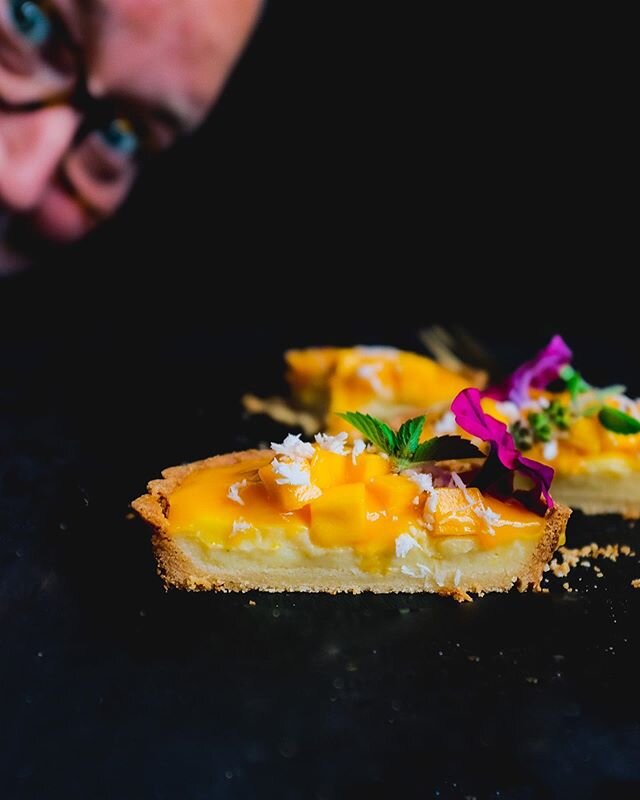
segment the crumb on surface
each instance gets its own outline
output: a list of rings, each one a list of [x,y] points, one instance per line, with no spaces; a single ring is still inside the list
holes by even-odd
[[[635,589],[640,589],[640,578],[636,578],[638,579],[633,579],[631,582],[631,586]]]
[[[636,553],[627,545],[609,544],[602,547],[593,542],[580,548],[559,547],[558,552],[562,558],[560,562],[556,557],[549,563],[549,569],[556,578],[566,578],[572,569],[579,565],[584,568],[592,568],[597,578],[604,578],[604,574],[598,564],[592,564],[592,560],[603,558],[616,562],[620,556],[634,557]],[[572,591],[566,581],[562,586],[568,591]]]
[[[559,562],[554,558],[550,563],[550,568],[554,575],[559,578],[562,577],[566,577],[569,573],[571,569],[571,564],[567,561]]]

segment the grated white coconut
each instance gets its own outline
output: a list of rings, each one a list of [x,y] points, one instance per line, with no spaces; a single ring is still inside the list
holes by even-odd
[[[320,448],[325,450],[342,456],[346,455],[345,444],[348,438],[348,434],[345,432],[341,432],[334,436],[328,434],[320,433],[316,434],[315,439]]]
[[[367,446],[365,442],[360,439],[354,441],[352,452],[352,463],[355,465],[358,457],[366,450]]]
[[[241,505],[245,506],[244,500],[240,496],[239,491],[247,485],[247,479],[242,479],[244,480],[231,484],[227,493],[227,498]]]
[[[311,444],[300,440],[300,434],[296,435],[288,434],[284,441],[280,444],[273,442],[271,444],[271,448],[275,453],[293,458],[300,458],[304,459],[311,458],[314,454],[314,449]]]
[[[297,461],[283,462],[275,459],[270,463],[275,473],[280,476],[275,482],[280,485],[305,486],[310,486],[310,473],[306,462]]]
[[[398,536],[395,541],[395,549],[396,557],[403,558],[414,548],[419,547],[419,545],[415,538],[410,533],[403,533]]]
[[[455,417],[452,411],[448,411],[434,424],[434,431],[436,435],[451,434],[455,433],[457,429],[457,425]]]
[[[544,444],[542,450],[544,459],[548,461],[554,460],[558,454],[558,442],[556,439],[552,439],[552,440]]]

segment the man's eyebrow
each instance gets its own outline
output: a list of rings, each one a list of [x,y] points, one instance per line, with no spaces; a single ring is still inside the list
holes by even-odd
[[[166,105],[159,102],[147,101],[143,98],[133,96],[128,99],[138,109],[140,114],[169,129],[177,138],[191,131],[193,127],[193,122],[183,110]],[[106,12],[104,0],[69,0],[69,4],[76,13],[75,19],[87,19],[91,17],[98,17]],[[74,40],[81,29],[77,29],[73,19],[69,19],[68,9],[64,8],[55,0],[46,0],[50,5],[55,7],[56,11],[64,22]]]

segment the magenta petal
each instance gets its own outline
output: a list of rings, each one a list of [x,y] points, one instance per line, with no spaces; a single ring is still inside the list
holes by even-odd
[[[572,356],[572,352],[560,335],[555,335],[546,347],[542,350],[531,360],[522,364],[502,385],[495,387],[490,387],[484,395],[499,400],[509,400],[520,406],[526,403],[529,399],[529,388],[545,389],[553,380],[558,379],[561,368],[570,363]]]
[[[457,425],[471,435],[477,437],[490,444],[493,452],[502,466],[511,473],[518,472],[530,478],[535,486],[531,491],[514,493],[523,503],[538,513],[544,513],[543,507],[552,508],[554,504],[549,492],[554,473],[552,468],[521,455],[517,449],[512,435],[504,424],[483,411],[481,404],[482,394],[478,389],[470,388],[460,392],[453,401],[451,409],[455,416]],[[493,480],[494,487],[499,485],[500,480]],[[541,494],[544,498],[544,504],[540,500]],[[485,463],[485,472],[488,465]]]
[[[468,433],[492,444],[501,463],[507,468],[511,470],[515,469],[519,455],[513,439],[505,424],[484,412],[481,406],[481,392],[475,388],[469,388],[460,392],[451,404],[451,409],[455,416],[457,424]]]
[[[545,500],[547,508],[554,508],[554,502],[550,494],[550,488],[554,475],[554,471],[552,467],[546,465],[520,455],[518,461],[517,471],[530,477],[534,482],[538,495],[542,494]]]
[[[460,392],[452,402],[451,410],[455,416],[457,424],[467,432],[484,440],[492,439],[494,431],[500,433],[493,424],[505,426],[484,412],[481,405],[482,394],[477,388],[468,388]]]

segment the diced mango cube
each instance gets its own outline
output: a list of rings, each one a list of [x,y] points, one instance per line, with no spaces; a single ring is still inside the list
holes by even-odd
[[[475,504],[482,502],[482,496],[479,490],[475,488],[466,488],[466,496],[459,488],[442,488],[437,491],[438,502],[433,517],[433,530],[429,532],[437,536],[464,536],[481,532],[482,525],[480,519],[470,508],[470,504],[467,497]]]
[[[312,484],[304,486],[298,486],[287,484],[283,484],[276,482],[281,478],[274,471],[272,465],[270,464],[259,469],[258,474],[264,485],[270,498],[284,511],[291,511],[296,510],[304,506],[321,493],[319,488]]]
[[[438,501],[437,506],[430,519],[424,518],[432,524],[430,533],[436,536],[455,537],[478,535],[481,546],[494,546],[497,541],[515,537],[528,539],[541,537],[544,527],[544,518],[537,516],[518,504],[507,503],[485,496],[476,488],[467,488],[463,491],[457,488],[442,488],[437,491]],[[492,512],[498,516],[493,519],[487,512]]]
[[[318,448],[311,462],[311,482],[323,490],[329,488],[338,484],[346,482],[346,472],[348,467],[351,463],[351,459],[350,455],[341,455],[324,449]]]
[[[382,457],[376,453],[364,452],[357,457],[355,463],[350,455],[348,456],[346,470],[347,480],[355,482],[359,481],[366,482],[373,478],[391,473],[391,468],[390,461]]]
[[[420,493],[418,486],[411,480],[404,476],[396,474],[388,474],[370,480],[367,485],[371,498],[373,507],[385,510],[391,515],[401,513],[412,507],[414,498]]]
[[[310,504],[311,513],[310,536],[312,541],[319,546],[351,546],[363,537],[365,522],[365,488],[363,483],[351,483],[332,487],[325,490],[321,496]]]

